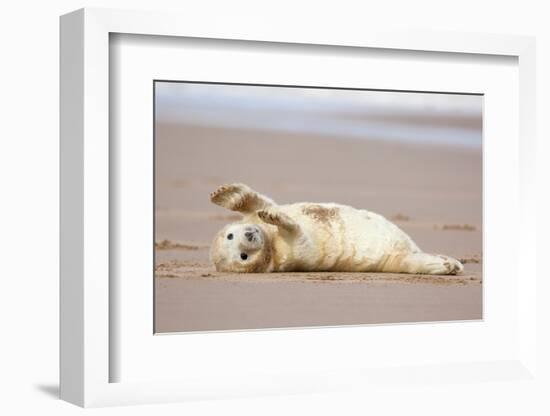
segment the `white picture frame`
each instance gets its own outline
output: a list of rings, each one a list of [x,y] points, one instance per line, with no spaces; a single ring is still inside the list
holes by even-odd
[[[377,48],[452,53],[501,55],[517,57],[519,69],[519,183],[518,254],[518,264],[523,272],[517,295],[517,348],[506,359],[457,364],[453,362],[424,366],[419,362],[413,379],[460,378],[477,382],[485,377],[518,381],[536,376],[536,315],[535,224],[533,195],[535,124],[535,44],[533,38],[502,35],[451,33],[363,31],[343,34],[283,30],[275,25],[251,23],[250,27],[235,27],[221,19],[207,28],[185,15],[100,9],[83,9],[61,17],[61,383],[60,398],[82,406],[98,406],[190,400],[194,398],[237,397],[266,394],[333,391],[346,388],[351,379],[357,386],[411,381],[411,373],[408,369],[380,368],[367,373],[348,369],[335,369],[328,377],[320,378],[315,374],[295,376],[289,368],[283,368],[277,377],[252,378],[236,382],[233,374],[221,373],[210,379],[190,378],[180,381],[112,382],[110,367],[118,358],[109,345],[114,330],[110,325],[110,313],[114,308],[109,277],[113,261],[109,259],[110,195],[110,172],[113,168],[109,155],[109,36],[114,33],[270,42],[285,44],[331,45],[338,47]],[[484,377],[471,376],[482,371]]]

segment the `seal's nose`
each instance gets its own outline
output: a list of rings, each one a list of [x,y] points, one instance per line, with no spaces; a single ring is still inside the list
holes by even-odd
[[[254,236],[254,232],[248,231],[244,233],[245,236],[250,243],[253,240]]]

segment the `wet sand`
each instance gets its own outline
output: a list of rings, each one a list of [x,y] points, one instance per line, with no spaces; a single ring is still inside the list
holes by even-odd
[[[346,325],[427,321],[482,319],[481,150],[461,147],[390,143],[376,140],[344,140],[337,138],[246,130],[233,130],[170,124],[156,124],[156,169],[155,332],[168,332]],[[392,220],[409,234],[424,251],[450,255],[465,261],[465,273],[459,276],[432,276],[366,273],[300,273],[242,274],[217,273],[208,261],[210,238],[225,224],[238,219],[239,215],[210,203],[208,195],[220,185],[233,182],[243,182],[281,203],[306,201],[343,203],[377,212]]]

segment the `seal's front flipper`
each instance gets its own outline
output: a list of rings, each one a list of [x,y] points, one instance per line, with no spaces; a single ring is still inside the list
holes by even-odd
[[[211,202],[230,210],[240,212],[244,214],[248,214],[253,213],[258,210],[266,208],[271,206],[275,206],[275,202],[269,198],[256,192],[246,185],[237,183],[237,184],[224,185],[220,187],[215,191],[210,194],[210,198]]]
[[[300,225],[287,215],[277,209],[277,207],[267,207],[257,212],[258,217],[264,222],[268,224],[274,225],[288,232],[292,233],[296,233],[300,231]]]

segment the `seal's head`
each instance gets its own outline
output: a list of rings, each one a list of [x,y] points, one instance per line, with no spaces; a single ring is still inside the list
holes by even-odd
[[[235,223],[226,226],[218,232],[213,241],[211,246],[210,257],[215,266],[217,271],[247,273],[255,272],[259,273],[268,271],[271,261],[271,243],[269,237],[263,228],[257,224]]]

